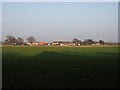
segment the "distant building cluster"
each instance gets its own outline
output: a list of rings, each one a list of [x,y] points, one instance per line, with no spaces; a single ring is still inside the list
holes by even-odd
[[[24,42],[24,40],[22,38],[18,37],[17,39],[14,37],[9,35],[8,37],[7,35],[7,39],[3,42],[0,43],[3,45],[21,45],[36,46],[46,46],[44,45],[49,46],[73,46],[88,45],[120,45],[119,43],[115,42],[105,42],[102,40],[96,41],[91,40],[93,39],[86,39],[83,41],[79,40],[76,38],[70,41],[55,41],[50,43],[43,41],[45,42],[36,42],[35,38],[31,36],[26,39],[27,41],[28,42]]]
[[[22,45],[35,46],[47,46],[45,45],[50,46],[74,46],[87,45],[91,45],[95,46],[102,45],[118,45],[118,43],[114,43],[110,42],[101,43],[96,41],[90,42],[89,41],[78,43],[71,41],[57,41],[49,43],[47,42],[34,42],[30,43],[28,42]],[[18,45],[16,44],[15,44],[13,45]]]
[[[31,46],[36,45],[48,45],[48,43],[46,42],[31,42],[33,43],[28,42],[24,44]]]

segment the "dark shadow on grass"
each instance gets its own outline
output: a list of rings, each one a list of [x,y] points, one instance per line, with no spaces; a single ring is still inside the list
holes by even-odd
[[[9,62],[19,60],[21,60],[25,58],[24,56],[18,53],[2,53],[2,62]]]
[[[97,52],[96,53],[101,54],[112,55],[116,55],[114,56],[119,55],[115,53],[103,52]]]
[[[52,52],[48,51],[50,52],[45,52],[38,54],[34,56],[25,57],[19,54],[13,53],[3,53],[3,88],[67,88],[65,87],[70,88],[96,88],[94,87],[102,88],[106,87],[110,88],[114,88],[118,86],[118,78],[117,63],[113,60],[118,58],[111,57],[111,55],[108,57],[97,56],[83,55],[83,53],[78,55],[73,55],[55,52]],[[110,60],[106,60],[106,58],[108,59]],[[102,61],[101,59],[102,57]]]
[[[35,55],[37,56],[32,56],[28,58],[31,60],[33,60],[34,59],[38,61],[42,61],[47,62],[45,61],[50,62],[69,62],[73,61],[71,62],[77,61],[81,62],[82,61],[86,59],[88,59],[82,55],[78,54],[80,55],[72,55],[63,53],[53,52],[47,51],[49,52],[44,52],[40,54]]]

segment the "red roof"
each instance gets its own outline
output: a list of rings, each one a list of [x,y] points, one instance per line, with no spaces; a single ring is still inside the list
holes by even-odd
[[[40,42],[40,44],[47,44],[47,42]]]

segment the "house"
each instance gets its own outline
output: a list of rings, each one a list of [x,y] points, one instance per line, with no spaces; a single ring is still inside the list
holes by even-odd
[[[32,46],[32,44],[28,42],[28,43],[25,44],[31,46]]]
[[[18,43],[14,42],[16,43],[12,43],[12,45],[22,45],[20,44],[17,42]]]
[[[60,46],[63,46],[65,44],[61,43]]]
[[[67,45],[71,46],[76,44],[71,41],[63,41],[63,43],[61,43],[65,46],[69,46]]]
[[[39,42],[41,46],[42,45],[47,45],[47,42]]]
[[[93,44],[90,45],[101,45],[99,42],[93,41]]]
[[[12,43],[12,45],[17,45],[17,43]]]
[[[32,45],[39,45],[39,42],[33,42]]]
[[[49,46],[52,44],[48,43]]]
[[[53,42],[52,45],[59,45],[59,43],[55,42]]]
[[[27,42],[29,43],[25,43],[30,46],[35,45],[39,45],[39,42],[35,42],[31,43]]]
[[[47,43],[48,46],[52,45],[52,43]]]
[[[66,46],[70,45],[71,46],[76,44],[71,41],[57,41],[53,43],[61,46]]]

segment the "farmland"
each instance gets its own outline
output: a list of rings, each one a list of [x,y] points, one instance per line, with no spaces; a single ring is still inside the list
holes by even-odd
[[[3,88],[98,88],[114,88],[118,87],[118,47],[108,47],[110,46],[102,47],[69,47],[41,46],[3,46],[2,49],[2,60],[3,72],[2,70],[3,78]]]

